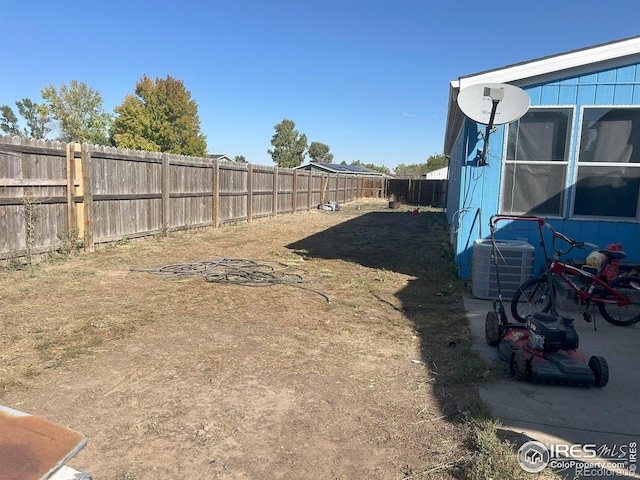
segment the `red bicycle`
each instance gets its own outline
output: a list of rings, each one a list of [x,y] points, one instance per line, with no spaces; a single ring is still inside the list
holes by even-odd
[[[601,249],[596,245],[583,241],[576,241],[555,230],[542,219],[535,217],[499,217],[503,219],[524,220],[535,221],[538,225],[543,250],[546,261],[545,271],[541,276],[530,279],[521,285],[511,301],[511,312],[515,320],[525,324],[528,317],[538,312],[551,312],[556,314],[555,307],[556,290],[564,283],[574,294],[574,298],[578,304],[585,306],[583,317],[586,321],[591,321],[592,317],[587,311],[589,306],[597,306],[602,317],[611,324],[619,326],[627,326],[640,322],[640,275],[623,275],[608,281],[606,273],[612,261],[626,258],[624,251]],[[605,257],[595,274],[560,261],[560,257],[566,255],[575,248],[584,249],[587,247],[594,249]],[[543,226],[551,231],[552,235],[551,247],[554,253],[553,257],[549,261],[542,231]],[[556,238],[569,245],[568,249],[563,250],[556,248]]]

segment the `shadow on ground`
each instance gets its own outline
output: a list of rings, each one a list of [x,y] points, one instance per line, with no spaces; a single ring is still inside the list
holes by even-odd
[[[461,411],[461,404],[468,389],[464,375],[459,369],[461,352],[469,351],[471,343],[462,298],[462,286],[458,278],[448,238],[448,229],[445,213],[438,211],[420,211],[416,215],[412,208],[404,207],[399,210],[384,209],[364,214],[286,246],[303,256],[330,259],[338,259],[374,269],[396,272],[410,277],[403,288],[387,291],[382,287],[377,291],[371,291],[373,301],[380,301],[399,311],[413,323],[416,333],[420,339],[422,361],[426,364],[430,381],[438,398],[443,415],[454,420]]]

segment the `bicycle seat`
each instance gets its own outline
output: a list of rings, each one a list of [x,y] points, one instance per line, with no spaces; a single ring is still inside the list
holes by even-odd
[[[622,251],[618,250],[598,250],[598,252],[607,256],[612,259],[616,259],[620,260],[626,258],[626,253]]]

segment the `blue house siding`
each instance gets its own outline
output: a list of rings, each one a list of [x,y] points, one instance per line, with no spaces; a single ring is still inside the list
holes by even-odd
[[[563,203],[563,216],[544,218],[556,229],[571,237],[599,244],[602,248],[611,243],[622,243],[629,262],[640,263],[640,225],[637,220],[617,220],[573,218],[571,214],[577,173],[576,162],[578,153],[582,107],[605,106],[640,106],[640,66],[635,63],[531,85],[518,85],[530,95],[531,107],[569,107],[574,109],[572,123],[567,175]],[[475,238],[487,238],[490,233],[488,221],[491,215],[499,212],[506,128],[502,127],[490,135],[488,167],[477,167],[477,151],[482,150],[484,126],[466,119],[451,153],[450,173],[453,169],[459,169],[459,180],[451,173],[449,189],[459,193],[457,199],[452,196],[447,207],[457,261],[462,279],[469,279],[471,275],[472,249]],[[530,233],[503,228],[497,236],[505,238],[527,238],[533,246],[538,246],[538,231],[533,229]],[[573,258],[584,258],[588,252],[574,252]],[[539,268],[543,260],[540,256],[536,263]]]
[[[478,132],[484,130],[484,126],[468,121],[463,129],[459,144],[465,147],[458,150],[462,156],[456,160],[461,172],[460,181],[460,192],[458,208],[454,220],[453,228],[457,231],[455,235],[457,262],[460,267],[460,277],[467,279],[471,276],[472,245],[475,239],[489,236],[488,220],[490,215],[498,210],[501,174],[500,169],[500,162],[495,160],[502,158],[504,127],[499,127],[498,133],[492,133],[489,138],[489,144],[488,165],[484,167],[477,167],[480,153],[483,147],[483,141]]]

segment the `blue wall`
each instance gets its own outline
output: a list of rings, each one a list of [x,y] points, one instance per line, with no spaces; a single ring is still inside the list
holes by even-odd
[[[532,106],[576,106],[573,123],[568,176],[569,180],[565,197],[565,218],[545,218],[550,225],[572,238],[597,244],[604,248],[607,244],[622,243],[628,262],[640,263],[640,226],[638,222],[622,222],[602,220],[569,220],[573,185],[581,106],[608,105],[640,105],[640,65],[634,64],[626,66],[563,79],[543,84],[521,87],[529,94]],[[461,131],[451,155],[449,187],[450,191],[447,206],[447,213],[452,230],[452,238],[461,277],[468,280],[471,276],[471,267],[473,243],[476,238],[488,238],[490,234],[489,221],[491,215],[498,213],[505,128],[501,127],[490,135],[488,165],[483,167],[477,165],[477,150],[482,150],[484,126],[467,119]],[[526,238],[526,232],[514,232],[507,228],[497,235],[503,238]],[[539,242],[538,232],[534,229],[528,237],[530,243],[536,247]],[[572,257],[583,258],[589,253],[577,251]],[[542,264],[542,255],[536,252],[540,259],[537,263]]]
[[[485,126],[468,120],[464,126],[456,150],[458,154],[455,162],[460,174],[459,196],[456,200],[456,207],[454,211],[452,227],[455,231],[454,244],[457,255],[457,262],[460,267],[460,277],[467,279],[471,274],[471,254],[474,240],[478,238],[486,238],[490,235],[489,224],[489,217],[497,211],[498,207],[499,193],[504,132],[504,127],[499,127],[497,132],[490,134],[486,166],[480,166],[479,161],[484,143]]]

